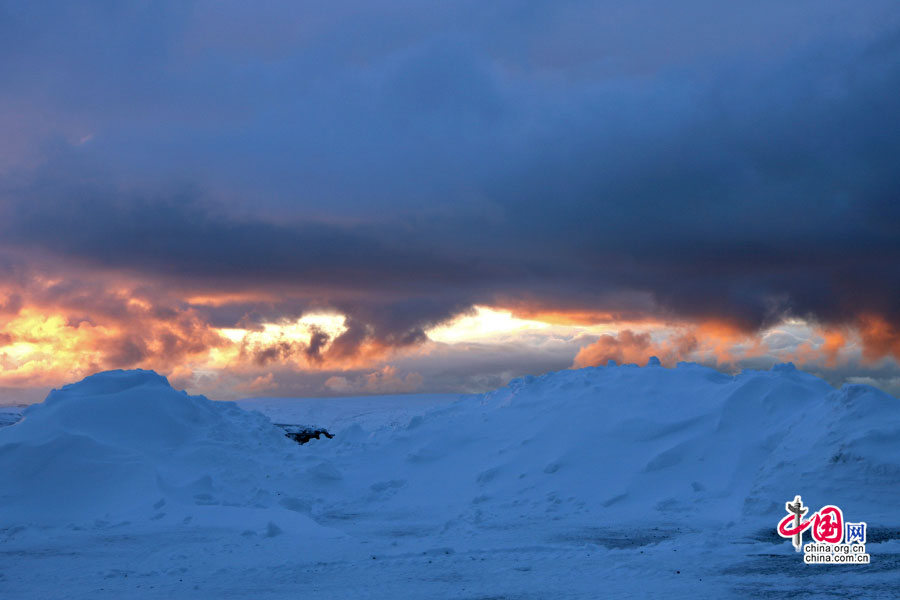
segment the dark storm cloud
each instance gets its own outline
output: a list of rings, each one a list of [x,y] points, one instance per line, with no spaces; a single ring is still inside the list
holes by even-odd
[[[386,265],[398,273],[396,281],[418,280],[438,266],[444,279],[460,278],[462,269],[451,257],[435,257],[424,246],[414,253],[389,228],[353,227],[304,222],[287,225],[252,219],[239,219],[222,214],[223,207],[203,205],[190,196],[166,197],[155,199],[115,196],[111,190],[73,187],[39,190],[35,199],[15,204],[5,232],[7,240],[20,244],[34,244],[59,254],[82,258],[111,267],[125,267],[182,277],[199,277],[213,281],[253,283],[274,283],[304,278],[323,286],[338,285],[351,278],[361,288],[385,277],[377,268]]]
[[[85,268],[124,269],[173,287],[226,292],[269,289],[284,299],[257,306],[239,304],[197,309],[221,325],[287,318],[315,306],[347,313],[347,331],[333,340],[329,353],[352,355],[364,339],[397,347],[421,341],[427,328],[478,303],[505,301],[556,310],[604,310],[678,319],[723,319],[751,330],[791,314],[840,324],[877,314],[900,331],[900,96],[900,20],[892,3],[755,3],[751,9],[694,1],[676,9],[663,2],[639,8],[600,3],[449,3],[425,9],[416,4],[285,6],[250,12],[240,6],[181,5],[14,6],[0,26],[3,109],[18,111],[19,132],[0,153],[19,157],[1,164],[4,244],[14,253],[40,249]]]

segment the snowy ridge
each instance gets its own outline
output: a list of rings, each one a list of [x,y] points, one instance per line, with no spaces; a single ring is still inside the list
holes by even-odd
[[[762,526],[781,511],[784,499],[803,492],[813,501],[840,503],[853,513],[897,521],[895,508],[882,500],[896,491],[900,458],[894,441],[900,432],[900,402],[868,386],[847,386],[837,391],[821,380],[784,364],[766,372],[747,372],[731,377],[698,365],[682,364],[676,369],[621,367],[574,370],[515,380],[499,391],[466,399],[412,419],[406,428],[383,432],[357,444],[317,445],[315,450],[346,479],[339,494],[329,495],[329,507],[341,506],[348,512],[364,511],[359,502],[366,489],[391,488],[390,497],[379,501],[379,510],[388,513],[415,510],[459,518],[475,527],[503,528],[555,521],[558,529],[632,520],[693,528],[713,520]],[[361,454],[380,467],[376,472],[356,458]]]

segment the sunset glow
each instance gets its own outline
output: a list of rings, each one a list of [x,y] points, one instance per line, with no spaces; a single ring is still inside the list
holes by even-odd
[[[307,341],[316,333],[321,332],[328,336],[329,340],[336,338],[346,331],[345,322],[346,317],[342,315],[316,314],[309,314],[302,317],[293,322],[281,323],[263,323],[260,330],[252,330],[237,328],[222,328],[217,331],[227,339],[235,343],[253,345],[269,345],[282,340],[296,340]]]
[[[489,340],[497,336],[507,336],[526,331],[534,332],[547,329],[550,324],[535,320],[520,319],[513,316],[511,312],[502,310],[497,310],[482,306],[473,307],[474,314],[460,316],[449,322],[431,329],[426,332],[431,340],[447,343],[466,341],[482,341]]]
[[[368,336],[348,350],[334,344],[349,332],[347,315],[314,311],[292,321],[262,322],[249,327],[214,327],[205,322],[197,308],[183,308],[171,314],[154,306],[150,297],[121,296],[122,314],[116,318],[48,312],[36,307],[22,306],[15,315],[5,315],[0,326],[0,387],[29,387],[45,381],[54,386],[96,370],[141,364],[167,372],[179,382],[201,382],[227,396],[224,386],[233,385],[231,395],[281,391],[286,373],[306,373],[322,386],[318,393],[418,390],[426,384],[420,361],[436,356],[463,357],[474,345],[503,353],[506,346],[560,354],[560,366],[582,367],[603,364],[610,360],[643,364],[654,355],[670,366],[679,361],[696,361],[726,369],[788,361],[818,369],[837,369],[861,361],[871,365],[890,353],[869,320],[866,328],[825,329],[795,318],[753,333],[716,320],[699,323],[646,321],[589,323],[583,315],[533,313],[535,318],[521,318],[509,309],[480,305],[424,332],[427,337],[409,345],[388,345]],[[244,299],[209,297],[204,305],[222,307]]]

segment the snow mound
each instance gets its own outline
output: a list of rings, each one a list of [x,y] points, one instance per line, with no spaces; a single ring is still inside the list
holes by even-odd
[[[405,428],[380,431],[357,444],[320,445],[313,449],[344,475],[345,486],[330,498],[322,517],[381,512],[388,514],[428,514],[441,522],[494,530],[536,527],[558,532],[651,523],[685,529],[706,529],[712,522],[772,528],[783,513],[784,502],[800,493],[809,505],[838,504],[850,518],[895,524],[899,521],[890,499],[900,490],[900,401],[872,387],[852,385],[836,390],[820,378],[798,371],[791,364],[730,376],[699,365],[683,363],[676,368],[621,366],[572,370],[515,380],[501,390],[463,400],[412,419]]]
[[[252,504],[265,476],[260,464],[291,450],[292,443],[261,413],[244,411],[231,402],[215,402],[172,389],[166,378],[148,370],[102,372],[51,392],[43,403],[26,408],[22,422],[3,429],[0,435],[0,472],[4,483],[0,491],[0,518],[14,522],[79,522],[90,519],[136,518],[136,513],[158,518],[165,513],[157,509],[167,504],[244,506]]]

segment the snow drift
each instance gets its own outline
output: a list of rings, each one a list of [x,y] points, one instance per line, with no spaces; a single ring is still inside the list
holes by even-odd
[[[682,531],[699,530],[716,523],[771,528],[783,512],[783,503],[799,492],[810,505],[837,504],[855,518],[891,524],[898,520],[892,502],[900,475],[900,405],[896,399],[868,386],[846,386],[839,390],[788,365],[730,376],[691,363],[676,368],[616,366],[565,371],[515,380],[502,389],[429,410],[402,425],[365,429],[358,423],[336,431],[335,440],[314,440],[302,447],[290,442],[263,414],[173,390],[164,378],[149,371],[115,371],[95,375],[51,393],[44,403],[30,407],[20,423],[0,430],[0,527],[32,522],[44,524],[81,523],[96,519],[172,523],[175,518],[215,523],[226,507],[243,510],[239,518],[262,523],[311,518],[328,527],[360,535],[391,530],[414,536],[455,529],[477,535],[504,535],[527,529],[529,536],[546,540],[575,535],[586,529],[638,522]]]
[[[201,506],[265,506],[268,494],[265,484],[266,476],[293,450],[292,444],[263,414],[241,410],[234,403],[213,401],[174,390],[165,378],[149,370],[103,372],[51,392],[43,403],[28,407],[20,423],[3,429],[0,439],[0,469],[3,485],[0,495],[0,525],[82,523],[97,519],[159,519],[171,513],[172,505]]]
[[[893,502],[900,478],[900,402],[875,388],[851,385],[836,391],[824,381],[788,365],[731,376],[701,366],[684,363],[675,368],[625,366],[574,370],[515,380],[501,390],[463,400],[412,419],[407,427],[380,433],[354,444],[316,445],[315,450],[343,475],[343,482],[331,492],[318,517],[339,520],[348,515],[414,515],[421,521],[496,531],[526,528],[545,540],[589,528],[639,523],[683,530],[702,530],[716,523],[768,528],[782,515],[784,502],[800,493],[811,504],[837,503],[850,515],[892,525],[899,520]]]

